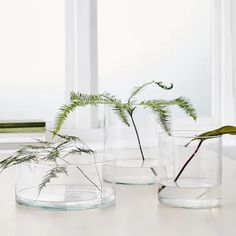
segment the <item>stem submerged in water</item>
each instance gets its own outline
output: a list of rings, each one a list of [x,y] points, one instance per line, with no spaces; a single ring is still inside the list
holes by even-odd
[[[174,180],[174,182],[178,182],[177,181],[181,175],[184,170],[193,158],[197,153],[199,150],[203,142],[203,140],[200,140],[200,141],[196,149],[190,157],[185,163],[177,175]],[[158,194],[159,193],[165,188],[167,187],[165,185],[161,185],[158,190]]]
[[[139,135],[136,124],[135,123],[133,116],[133,111],[134,113],[135,108],[133,109],[129,112],[128,113],[131,119],[132,124],[134,128],[138,143],[139,147],[139,148],[143,162],[145,161],[145,159],[141,143]],[[150,168],[154,175],[157,176],[157,174],[154,168],[152,167]]]
[[[94,185],[94,187],[98,189],[100,192],[101,190],[96,183],[91,180],[84,172],[78,165],[76,167],[88,181],[93,185]],[[58,159],[60,159],[69,165],[70,165],[72,164],[63,158],[58,157],[60,158]],[[98,171],[97,174],[100,182],[100,177]],[[96,170],[97,172],[97,169]]]
[[[130,117],[135,131],[139,147],[141,155],[143,162],[145,159],[144,154],[142,148],[140,139],[138,131],[133,117],[133,113],[134,109],[133,110],[129,112]]]

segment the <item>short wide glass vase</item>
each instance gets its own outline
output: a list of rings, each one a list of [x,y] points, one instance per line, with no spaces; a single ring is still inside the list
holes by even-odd
[[[158,180],[158,147],[157,149],[158,141],[157,137],[158,135],[158,125],[153,114],[149,111],[138,105],[133,112],[131,117],[127,115],[129,125],[125,124],[116,110],[105,105],[104,135],[104,148],[105,154],[112,155],[116,159],[115,176],[115,182],[119,184],[142,185],[155,184]]]
[[[222,198],[221,194],[222,172],[222,141],[220,136],[210,137],[204,137],[204,141],[194,138],[198,135],[205,132],[197,131],[173,131],[171,134],[167,133],[161,133],[159,136],[160,180],[160,186],[158,192],[159,201],[170,206],[188,208],[211,208],[220,206]]]
[[[101,155],[80,155],[74,164],[58,164],[58,165],[47,163],[38,164],[30,163],[25,163],[17,166],[16,183],[16,202],[20,205],[37,208],[44,208],[54,210],[75,210],[92,208],[105,207],[115,203],[115,186],[113,174],[114,164],[114,160],[108,160]],[[109,183],[103,180],[109,178]]]

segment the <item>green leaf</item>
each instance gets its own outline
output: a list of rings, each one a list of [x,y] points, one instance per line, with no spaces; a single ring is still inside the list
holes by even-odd
[[[151,109],[154,114],[156,115],[157,119],[157,121],[162,127],[166,132],[170,132],[170,124],[171,114],[168,108],[168,106],[165,101],[166,100],[151,100],[143,102],[140,104],[147,108]]]
[[[38,195],[39,196],[43,188],[54,178],[58,178],[59,174],[65,173],[63,174],[68,175],[68,173],[66,167],[55,167],[53,168],[47,172],[45,176],[43,178],[42,182],[39,184],[38,189],[39,190]]]
[[[206,132],[199,135],[198,136],[199,138],[204,137],[209,137],[223,135],[227,134],[232,135],[236,135],[236,128],[235,126],[231,126],[227,125],[229,126],[224,126],[220,128]]]
[[[168,106],[172,106],[176,105],[177,106],[182,110],[184,111],[186,115],[190,116],[192,119],[196,121],[197,117],[197,114],[195,109],[188,98],[182,97],[178,97],[178,98],[170,100],[161,100],[163,105]]]
[[[170,86],[165,85],[163,82],[158,82],[153,80],[153,81],[148,82],[143,84],[143,85],[135,87],[133,91],[131,93],[130,97],[128,98],[128,102],[132,102],[130,101],[137,95],[142,92],[144,88],[150,85],[157,85],[163,89],[168,90],[172,89],[173,87],[173,86],[172,82]]]
[[[55,137],[55,134],[59,132],[66,119],[67,119],[70,113],[74,111],[77,107],[81,107],[89,105],[93,105],[95,106],[103,102],[100,95],[91,95],[79,93],[71,92],[70,96],[70,100],[69,103],[64,105],[60,107],[59,112],[57,115],[55,122],[54,133],[53,137]]]
[[[55,137],[55,134],[59,132],[61,128],[65,121],[68,117],[71,112],[75,111],[75,110],[77,107],[79,103],[75,101],[64,105],[59,108],[59,113],[57,115],[55,122],[54,132],[53,137]]]
[[[129,119],[127,114],[130,109],[131,109],[130,104],[122,103],[122,101],[118,99],[113,95],[110,94],[106,92],[99,96],[104,99],[105,99],[105,104],[113,108],[113,109],[121,120],[125,125],[130,126]]]
[[[116,106],[113,108],[113,109],[121,120],[125,125],[130,126],[128,116],[126,113],[127,113],[126,109]]]
[[[16,153],[18,154],[9,157],[5,159],[0,162],[0,172],[1,172],[6,169],[13,166],[18,165],[22,163],[24,163],[37,162],[37,158],[35,154],[27,154],[29,153],[20,154]]]
[[[204,140],[202,141],[219,136],[226,135],[226,134],[231,135],[236,135],[236,127],[234,126],[227,125],[229,126],[224,126],[217,129],[212,130],[202,133],[201,134],[196,136],[197,137],[191,140],[185,145],[186,147],[192,142],[195,140]]]

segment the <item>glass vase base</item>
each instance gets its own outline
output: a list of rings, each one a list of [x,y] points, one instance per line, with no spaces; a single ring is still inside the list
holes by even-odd
[[[25,189],[19,192],[16,196],[16,201],[18,205],[34,208],[38,208],[52,210],[63,210],[61,211],[70,210],[80,210],[85,209],[106,207],[115,204],[115,194],[113,189],[108,187],[104,187],[101,191],[88,187],[70,185],[72,186],[56,185],[54,186],[45,187],[38,195],[38,188],[31,188]]]
[[[158,174],[158,164],[157,160],[147,160],[143,161],[141,160],[131,159],[129,160],[118,160],[117,159],[115,169],[114,167],[115,179],[111,181],[113,181],[118,184],[131,185],[150,185],[157,184],[158,182],[159,175]],[[109,182],[109,179],[105,179],[105,180]]]
[[[222,202],[221,193],[221,188],[220,186],[216,186],[214,187],[203,187],[193,188],[171,187],[166,187],[159,192],[158,197],[159,201],[164,204],[167,205],[174,207],[187,208],[195,208],[199,209],[206,208],[213,208],[220,207]]]

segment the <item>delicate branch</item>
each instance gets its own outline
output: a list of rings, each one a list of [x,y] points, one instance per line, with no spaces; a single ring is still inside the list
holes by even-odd
[[[203,142],[203,140],[200,140],[200,141],[196,149],[190,157],[185,163],[177,175],[174,180],[174,182],[178,182],[177,181],[183,172],[184,170],[193,158],[197,153],[199,150]],[[159,193],[165,188],[167,187],[164,185],[163,185],[159,187],[158,192]]]
[[[83,174],[86,179],[88,179],[88,181],[92,183],[100,192],[101,190],[97,185],[97,184],[92,181],[83,171],[79,166],[76,166],[77,169]]]
[[[189,159],[188,159],[181,169],[177,176],[175,177],[174,182],[176,182],[179,178],[186,167],[196,154],[201,146],[203,142],[203,140],[201,140],[198,145],[196,149]]]
[[[66,168],[67,167],[55,167],[53,168],[47,172],[45,176],[44,175],[43,180],[41,184],[39,184],[38,189],[38,194],[36,199],[38,199],[39,196],[43,188],[49,183],[50,183],[51,179],[56,178],[58,178],[58,174],[64,173],[64,174],[68,175]]]
[[[88,181],[92,184],[100,191],[102,190],[97,186],[97,184],[92,181],[85,173],[78,165],[76,167],[83,175]],[[69,165],[73,165],[71,163],[64,159],[60,157],[57,157]],[[99,178],[100,180],[100,177],[98,174]]]
[[[130,117],[135,131],[138,143],[139,148],[143,162],[145,159],[144,154],[142,148],[140,139],[138,131],[133,117],[133,113],[135,109],[135,107],[133,110],[129,112],[129,115]]]
[[[141,154],[142,160],[145,161],[145,159],[141,143],[138,131],[133,117],[133,113],[135,109],[135,108],[129,112],[130,117],[134,128],[138,143],[140,152]],[[154,175],[157,176],[157,174],[153,167],[150,168]]]
[[[130,103],[133,98],[141,92],[142,92],[143,89],[148,86],[154,84],[154,85],[158,85],[161,88],[167,90],[169,90],[173,88],[173,84],[171,82],[170,86],[165,85],[163,82],[158,82],[153,80],[153,81],[148,82],[140,86],[135,87],[130,96],[128,99],[128,103]]]

